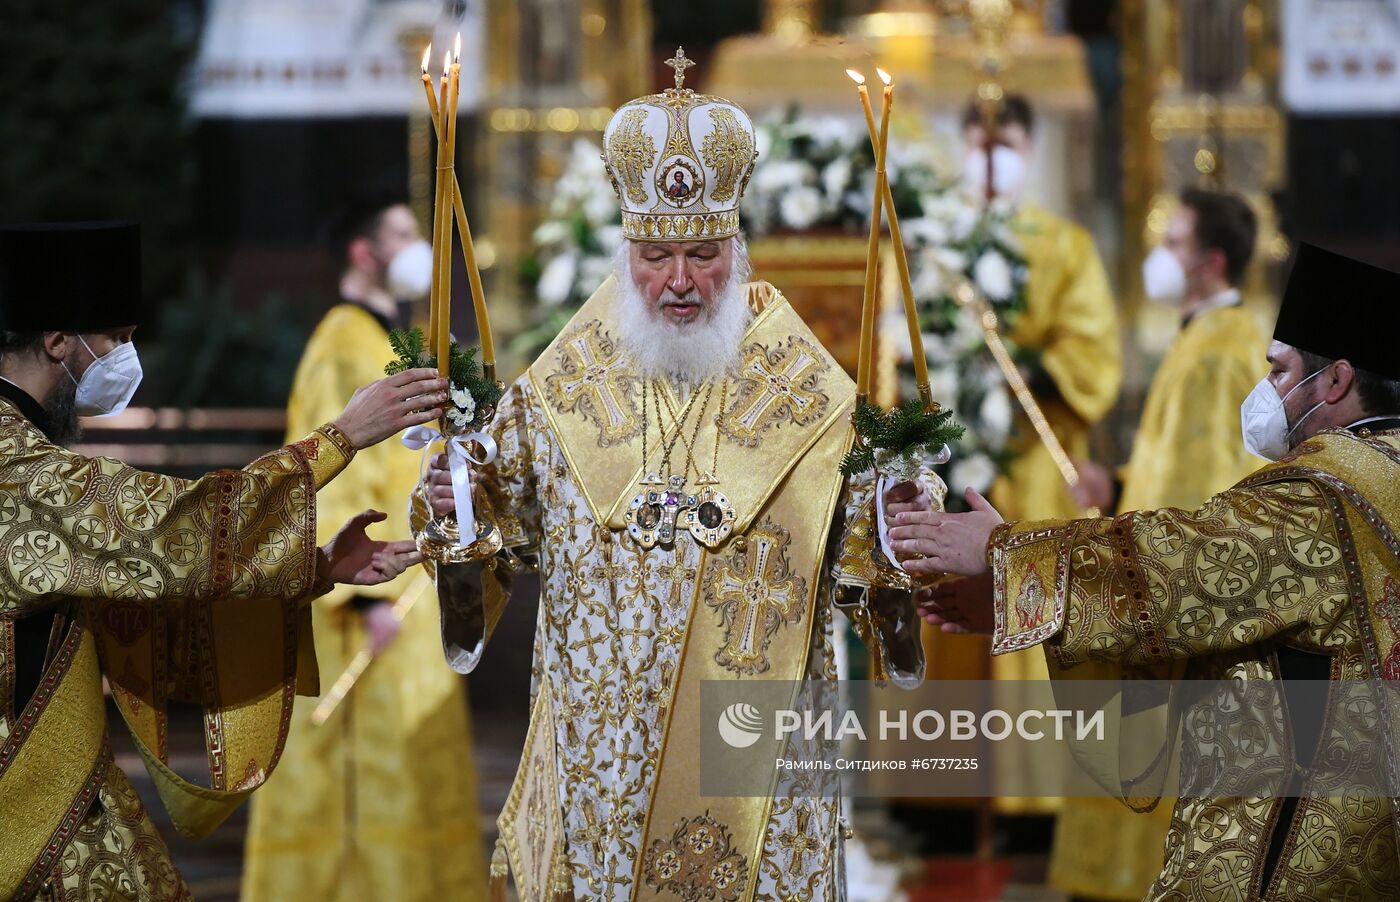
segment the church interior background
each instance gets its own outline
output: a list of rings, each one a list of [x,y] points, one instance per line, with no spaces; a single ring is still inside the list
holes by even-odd
[[[860,111],[843,68],[889,68],[901,85],[892,161],[946,180],[960,167],[959,119],[992,57],[1003,89],[1027,96],[1038,117],[1026,188],[1030,200],[1088,229],[1107,267],[1121,321],[1126,375],[1119,402],[1092,437],[1100,459],[1123,460],[1148,382],[1175,329],[1175,310],[1144,302],[1139,263],[1162,234],[1176,191],[1195,184],[1241,191],[1261,217],[1260,248],[1246,283],[1246,301],[1267,322],[1290,249],[1303,238],[1400,266],[1400,2],[1384,0],[714,0],[133,0],[82,6],[11,0],[0,11],[0,221],[128,216],[146,223],[148,294],[159,314],[142,336],[147,376],[131,411],[89,427],[84,450],[187,476],[244,462],[279,443],[286,396],[304,338],[336,296],[335,270],[323,247],[324,216],[350,186],[378,181],[403,187],[424,223],[430,215],[430,127],[417,75],[422,47],[460,30],[465,44],[457,163],[509,381],[608,272],[607,242],[617,211],[598,156],[601,131],[616,104],[670,82],[666,60],[679,44],[696,64],[686,83],[741,103],[758,123],[773,163],[756,171],[746,212],[756,272],[784,291],[843,362],[853,361],[866,239],[862,220],[811,199],[863,151]],[[863,805],[856,818],[875,857],[902,870],[908,899],[1063,898],[1043,885],[1054,811],[1012,812],[993,804],[918,799]],[[487,843],[525,734],[533,610],[528,584],[496,634],[492,678],[470,686]],[[188,844],[166,831],[198,899],[236,899],[244,818],[239,814],[206,843]],[[891,401],[903,391],[899,313],[880,337],[877,391]],[[977,649],[950,648],[933,663],[943,677],[980,677]],[[473,334],[464,272],[456,275],[456,331]]]

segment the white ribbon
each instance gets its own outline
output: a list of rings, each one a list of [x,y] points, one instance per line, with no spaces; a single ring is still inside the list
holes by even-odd
[[[405,430],[400,442],[408,449],[424,451],[420,472],[420,483],[426,473],[428,458],[433,444],[439,441],[446,441],[459,529],[459,546],[464,547],[476,541],[477,535],[471,484],[471,465],[485,466],[496,459],[499,450],[493,438],[484,432],[448,437],[425,424]],[[484,453],[479,457],[472,455],[471,442],[480,443]]]

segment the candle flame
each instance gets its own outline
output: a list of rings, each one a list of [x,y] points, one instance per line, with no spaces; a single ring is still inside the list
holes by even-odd
[[[449,71],[451,63],[451,52],[449,51],[444,54],[443,75],[445,78]]]
[[[886,72],[884,70],[877,67],[877,72],[883,83],[887,86],[891,85],[892,81],[891,76]]]
[[[461,35],[459,31],[455,36],[454,55],[454,62],[460,62],[461,54]]]
[[[846,74],[858,85],[865,85],[866,80],[863,74],[852,69],[847,69]]]
[[[429,63],[432,47],[431,42],[425,49],[421,63],[421,68],[423,73],[426,74],[428,70]]]

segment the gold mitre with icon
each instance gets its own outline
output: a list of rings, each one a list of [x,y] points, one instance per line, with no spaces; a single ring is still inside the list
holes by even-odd
[[[614,113],[605,130],[603,158],[622,207],[622,227],[625,238],[646,241],[695,241],[727,238],[739,233],[739,203],[757,157],[753,122],[742,108],[727,100],[684,88],[685,70],[694,64],[680,47],[667,64],[675,69],[675,87],[628,102]]]

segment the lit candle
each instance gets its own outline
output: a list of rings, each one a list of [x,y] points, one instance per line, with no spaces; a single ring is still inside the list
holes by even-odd
[[[453,224],[451,208],[453,195],[452,170],[455,137],[454,120],[455,101],[453,87],[451,55],[449,51],[444,58],[443,75],[440,84],[440,109],[442,125],[439,131],[437,171],[438,176],[437,198],[441,212],[434,244],[436,255],[438,293],[439,297],[433,346],[437,359],[440,378],[447,378],[449,374],[451,273],[450,254],[452,244]]]
[[[439,197],[435,195],[432,232],[434,245],[433,272],[430,288],[430,301],[428,347],[435,348],[435,342],[438,312],[438,237],[440,226],[441,209],[438,204]],[[428,102],[430,115],[436,134],[440,135],[441,131],[437,99],[428,69],[431,50],[431,43],[425,50],[421,65],[421,76]],[[441,180],[434,178],[435,192],[440,186]]]
[[[869,399],[873,350],[875,301],[881,217],[880,213],[885,189],[885,167],[891,94],[890,86],[886,85],[878,140],[875,149],[876,181],[872,206],[861,322],[860,345],[857,379],[857,395],[862,399]],[[868,96],[864,77],[854,71],[848,70],[864,100],[868,105]]]
[[[894,205],[891,189],[886,178],[883,194],[884,211],[889,223],[890,233],[900,280],[918,390],[925,403],[931,402],[928,385],[927,365],[913,292],[906,248],[902,240],[902,233]],[[857,87],[864,111],[873,152],[877,146],[879,137],[867,90],[861,77]],[[892,84],[888,74],[877,68],[879,74],[886,87],[887,96],[892,99]],[[853,80],[861,76],[852,70],[846,70]]]
[[[459,183],[454,172],[451,179],[453,208],[458,231],[462,237],[464,261],[469,279],[477,325],[482,345],[482,362],[490,377],[495,364],[494,344],[470,227],[466,216]],[[431,45],[423,57],[422,76],[435,134],[441,135],[442,126],[437,97],[433,89],[427,67]],[[435,348],[435,338],[439,314],[435,303],[430,309],[430,327],[429,346]],[[460,33],[457,38],[457,65],[460,65]],[[435,274],[433,283],[435,299],[437,278]],[[435,234],[438,227],[435,219]]]
[[[489,322],[480,274],[469,224],[465,214],[461,192],[454,173],[452,182],[454,206],[458,228],[462,238],[464,259],[470,287],[477,328],[481,343],[483,368],[488,378],[492,378],[495,366],[495,357],[493,337]],[[455,149],[455,127],[457,96],[456,86],[460,68],[460,56],[461,38],[458,32],[455,48],[455,60],[453,68],[453,145]]]

